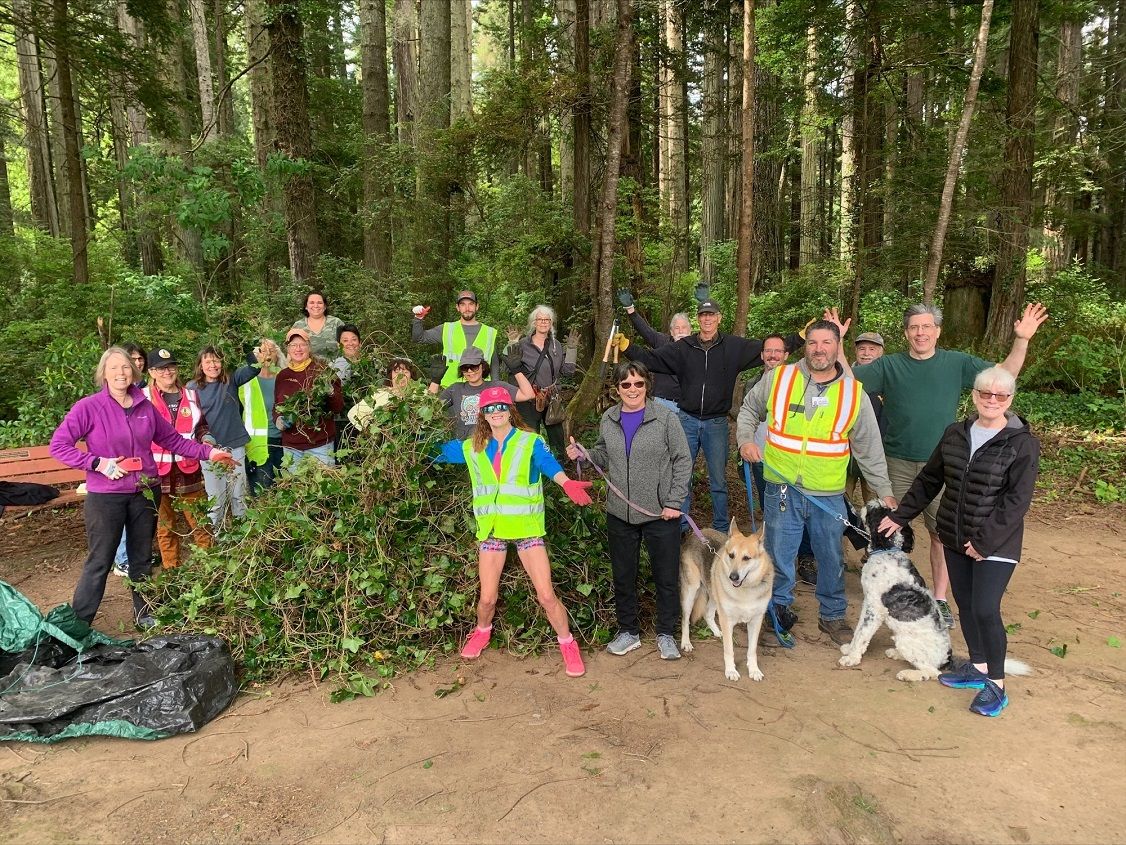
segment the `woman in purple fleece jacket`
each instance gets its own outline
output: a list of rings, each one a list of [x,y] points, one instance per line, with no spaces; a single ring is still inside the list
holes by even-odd
[[[183,438],[172,426],[162,418],[136,384],[140,374],[122,347],[111,347],[103,354],[95,372],[95,383],[101,390],[76,402],[51,438],[50,454],[66,466],[87,471],[87,494],[84,510],[89,553],[71,603],[77,617],[92,623],[103,596],[105,584],[119,538],[125,530],[130,581],[146,579],[151,571],[152,542],[160,493],[159,476],[150,445],[155,442],[171,453],[201,460],[231,462],[231,453]],[[133,590],[134,615],[138,628],[151,628],[155,623],[144,600]],[[87,451],[80,451],[75,444],[84,439]],[[139,468],[130,468],[139,458]]]

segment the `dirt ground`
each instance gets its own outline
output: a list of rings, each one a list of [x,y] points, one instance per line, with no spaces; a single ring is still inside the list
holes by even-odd
[[[816,602],[809,587],[799,588],[796,649],[762,648],[763,682],[724,680],[718,640],[699,640],[696,653],[677,662],[660,662],[652,642],[623,658],[588,652],[587,677],[568,680],[557,656],[522,660],[492,649],[473,665],[453,659],[404,679],[374,699],[330,705],[327,688],[294,682],[250,691],[200,733],[151,743],[81,738],[50,747],[5,743],[0,751],[0,840],[7,842],[235,843],[240,842],[581,842],[1054,843],[1121,842],[1126,838],[1126,653],[1114,644],[1126,638],[1124,509],[1036,507],[1028,521],[1026,552],[1005,602],[1012,654],[1035,667],[1034,677],[1010,679],[1011,706],[997,719],[980,718],[966,710],[973,693],[894,680],[898,665],[883,657],[888,632],[878,634],[860,668],[839,669],[836,649],[816,628]],[[0,522],[0,574],[45,609],[69,599],[85,549],[80,510]],[[130,603],[120,582],[112,577],[98,625],[112,632],[127,618]],[[860,606],[858,578],[849,574],[850,619]],[[465,688],[443,699],[434,695],[463,675]]]

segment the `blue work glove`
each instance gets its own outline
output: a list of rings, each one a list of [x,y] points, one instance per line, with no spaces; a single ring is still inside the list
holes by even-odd
[[[619,289],[617,293],[617,298],[621,305],[626,308],[632,307],[636,304],[631,293],[628,289]]]
[[[696,286],[694,294],[697,301],[701,303],[708,299],[709,295],[709,284],[702,282]]]

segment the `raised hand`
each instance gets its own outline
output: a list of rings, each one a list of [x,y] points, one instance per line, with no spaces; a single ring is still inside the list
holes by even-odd
[[[1045,307],[1040,303],[1030,303],[1025,308],[1021,318],[1014,323],[1014,333],[1017,338],[1028,340],[1034,335],[1042,323],[1046,321],[1049,315]]]
[[[416,319],[422,319],[430,312],[430,306],[417,305],[412,308],[412,312]]]
[[[579,344],[580,336],[579,332],[575,328],[571,329],[566,337],[566,346],[570,349],[577,349]]]
[[[823,314],[822,319],[829,321],[837,326],[842,339],[845,337],[852,322],[851,318],[843,322],[840,318],[838,309],[835,307],[830,308],[826,308]]]
[[[518,341],[522,335],[521,328],[511,325],[506,329],[507,338],[510,343],[514,343]]]
[[[634,298],[629,290],[624,288],[617,291],[617,298],[621,305],[627,309],[627,310],[633,308],[635,304]]]

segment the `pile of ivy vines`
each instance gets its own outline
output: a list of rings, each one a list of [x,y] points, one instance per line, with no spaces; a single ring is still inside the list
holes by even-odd
[[[273,488],[252,500],[247,516],[223,532],[211,549],[194,549],[189,560],[178,569],[156,575],[149,588],[164,630],[190,630],[224,637],[243,669],[243,682],[268,682],[295,672],[340,685],[336,698],[373,694],[386,679],[455,651],[475,620],[476,550],[466,468],[432,462],[441,445],[450,435],[440,402],[419,390],[375,408],[372,424],[354,436],[339,465],[331,468],[306,460],[295,475],[284,474]],[[548,542],[557,592],[569,609],[575,636],[588,644],[607,640],[613,620],[611,580],[601,504],[580,510],[553,484],[546,482]],[[496,646],[531,654],[555,641],[513,549],[505,573],[493,640]]]

